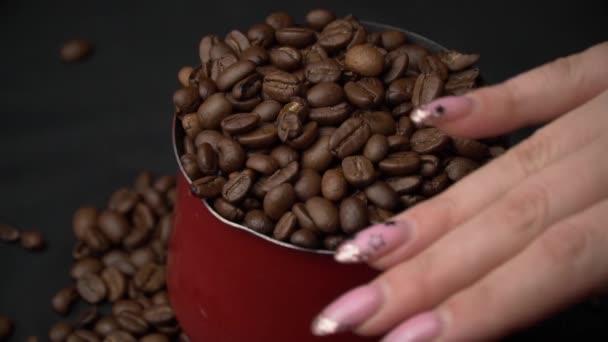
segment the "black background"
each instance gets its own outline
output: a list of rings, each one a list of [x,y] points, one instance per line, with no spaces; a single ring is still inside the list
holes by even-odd
[[[557,57],[577,51],[608,38],[608,2],[604,1],[499,1],[318,1],[94,1],[0,0],[0,216],[24,229],[39,229],[48,236],[49,247],[44,253],[30,254],[16,246],[0,245],[0,313],[13,317],[17,323],[17,333],[12,340],[19,341],[31,334],[46,336],[47,328],[58,319],[51,310],[49,300],[56,290],[69,283],[70,252],[73,241],[70,226],[73,209],[84,203],[102,206],[112,189],[131,183],[138,170],[150,169],[160,174],[174,173],[176,169],[170,141],[171,95],[178,86],[176,73],[180,66],[196,64],[198,42],[203,35],[210,33],[222,34],[235,27],[244,30],[275,9],[287,10],[301,21],[307,10],[319,6],[332,8],[342,15],[352,13],[362,19],[399,26],[432,38],[445,46],[482,55],[481,67],[485,78],[492,83]],[[579,305],[517,336],[564,339],[568,336],[592,341],[592,333],[607,335],[608,316],[602,308]],[[76,37],[88,38],[98,49],[90,60],[80,65],[64,65],[59,61],[58,50],[64,41]]]

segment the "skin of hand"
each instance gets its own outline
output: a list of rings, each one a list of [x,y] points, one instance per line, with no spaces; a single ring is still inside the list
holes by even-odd
[[[608,160],[608,41],[577,54],[559,59],[494,86],[482,88],[465,95],[440,98],[416,110],[411,116],[413,121],[435,126],[453,136],[480,138],[503,134],[525,126],[548,123],[530,137],[437,196],[395,216],[392,221],[370,227],[342,245],[336,253],[336,260],[345,263],[365,262],[383,271],[377,278],[346,293],[323,310],[311,325],[314,335],[327,335],[349,330],[361,335],[384,335],[383,342],[460,341],[491,340],[532,323],[566,306],[605,289],[608,282]]]

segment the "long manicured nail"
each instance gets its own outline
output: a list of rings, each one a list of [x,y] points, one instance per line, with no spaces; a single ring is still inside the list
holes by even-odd
[[[425,124],[433,124],[440,120],[449,120],[464,116],[472,110],[473,104],[472,99],[466,96],[449,96],[440,98],[413,110],[410,117],[413,122],[418,125]]]
[[[355,263],[366,262],[377,258],[385,254],[391,250],[407,242],[410,238],[412,234],[412,228],[410,223],[406,221],[387,221],[383,223],[375,225],[358,233],[355,238],[344,243],[337,249],[334,256],[335,260],[341,263]]]
[[[353,289],[340,297],[323,310],[321,314],[313,321],[311,329],[314,336],[324,336],[351,330],[369,318],[377,311],[381,304],[382,300],[380,290],[374,285],[367,285]]]
[[[439,319],[438,315],[433,312],[427,312],[415,316],[399,326],[381,340],[381,342],[428,342],[438,337],[441,332],[442,326],[441,320]]]

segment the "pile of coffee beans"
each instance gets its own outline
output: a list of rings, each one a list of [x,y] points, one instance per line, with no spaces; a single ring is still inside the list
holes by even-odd
[[[32,230],[28,231],[21,231],[13,225],[6,223],[0,222],[0,242],[10,243],[14,243],[19,242],[22,247],[27,250],[32,251],[38,251],[43,250],[46,246],[46,239],[41,232]]]
[[[281,12],[271,13],[263,23],[255,24],[246,31],[233,30],[223,38],[211,34],[202,38],[199,46],[200,64],[196,67],[183,67],[178,74],[182,87],[174,93],[173,101],[185,135],[181,165],[192,182],[191,190],[194,195],[209,200],[220,215],[255,231],[298,246],[314,249],[333,249],[348,236],[371,224],[383,221],[399,212],[439,193],[503,150],[499,140],[478,141],[451,137],[433,127],[417,127],[410,119],[411,110],[443,95],[463,94],[476,87],[479,70],[473,66],[480,57],[453,51],[432,52],[411,42],[405,33],[395,30],[371,32],[353,16],[338,18],[329,10],[317,9],[306,14],[306,25],[298,25],[289,14]]]
[[[88,305],[73,322],[62,321],[51,327],[48,335],[51,342],[94,341],[142,341],[147,342],[188,341],[177,323],[166,289],[166,263],[168,242],[171,231],[176,192],[174,176],[165,176],[154,179],[150,172],[143,172],[136,178],[133,188],[121,188],[112,193],[105,209],[100,209],[90,206],[84,206],[76,210],[73,217],[73,231],[77,241],[72,252],[74,261],[70,271],[73,284],[59,290],[51,300],[52,309],[60,315],[68,315],[78,301],[83,300]],[[0,334],[7,329],[0,316]]]

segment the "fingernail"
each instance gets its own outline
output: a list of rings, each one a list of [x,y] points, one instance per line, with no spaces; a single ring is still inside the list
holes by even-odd
[[[464,96],[449,96],[440,98],[413,110],[410,117],[413,122],[418,125],[425,124],[432,124],[440,120],[449,120],[464,116],[471,111],[473,104],[471,98]]]
[[[335,260],[341,263],[357,263],[369,261],[377,258],[385,254],[391,250],[407,242],[411,236],[411,224],[406,221],[386,221],[386,222],[372,226],[358,233],[353,239],[346,242],[339,246],[334,256]]]
[[[311,329],[314,336],[324,336],[351,330],[369,318],[377,311],[381,304],[381,295],[379,289],[374,285],[367,285],[353,289],[340,297],[323,310],[321,314],[313,321]]]
[[[420,314],[410,319],[392,331],[391,333],[384,337],[381,342],[428,342],[438,337],[441,331],[442,325],[438,315],[433,312],[428,312],[426,313]]]

